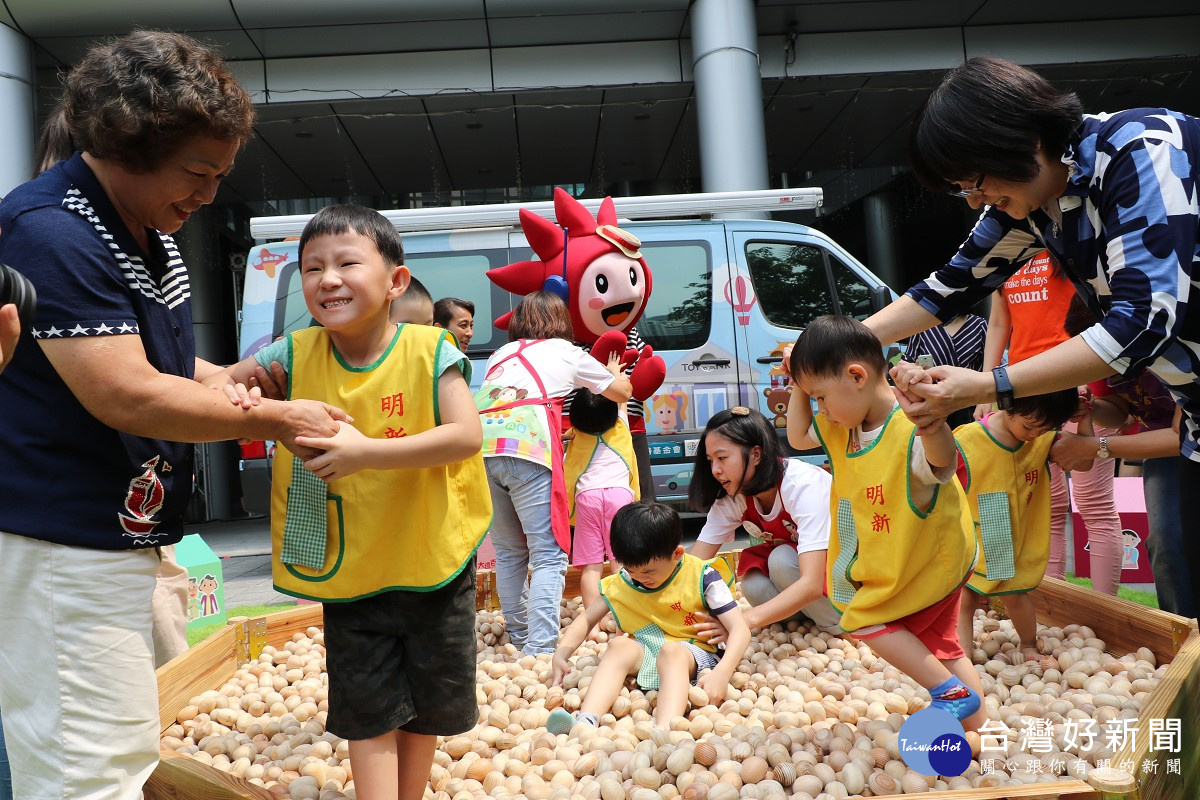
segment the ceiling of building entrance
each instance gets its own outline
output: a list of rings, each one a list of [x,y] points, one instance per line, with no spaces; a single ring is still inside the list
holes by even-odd
[[[219,46],[259,105],[258,136],[247,148],[218,199],[232,202],[314,197],[380,196],[586,183],[640,192],[701,190],[688,0],[609,0],[596,6],[572,0],[291,0],[182,0],[153,4],[138,0],[7,0],[0,8],[0,21],[33,38],[38,69],[39,111],[45,115],[60,85],[60,76],[95,39],[143,26],[182,30]],[[1121,0],[863,0],[758,1],[755,10],[769,168],[773,182],[800,186],[812,172],[824,176],[863,168],[901,166],[908,119],[944,71],[968,54],[994,53],[1037,66],[1049,79],[1077,90],[1090,111],[1158,104],[1200,114],[1200,15],[1194,0],[1161,0],[1148,10]]]

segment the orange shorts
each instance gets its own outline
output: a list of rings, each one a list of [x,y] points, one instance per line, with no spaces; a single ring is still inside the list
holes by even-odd
[[[849,636],[858,639],[867,640],[898,631],[907,630],[919,639],[938,660],[954,660],[965,656],[957,635],[961,587],[937,603],[893,622],[868,628],[866,633],[850,632]]]

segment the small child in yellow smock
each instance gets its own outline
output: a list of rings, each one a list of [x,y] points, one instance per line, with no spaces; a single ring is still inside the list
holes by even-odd
[[[359,796],[420,800],[426,788],[438,736],[465,732],[476,724],[474,554],[489,528],[492,508],[480,449],[483,432],[468,384],[471,365],[445,329],[389,321],[389,308],[411,283],[398,232],[380,213],[354,204],[322,208],[306,225],[297,248],[305,306],[320,325],[296,331],[209,381],[236,397],[259,365],[285,364],[289,397],[323,400],[346,410],[354,424],[339,423],[339,432],[328,439],[297,437],[295,455],[280,446],[274,460],[272,510],[273,578],[278,591],[323,602],[329,694],[328,730],[348,739]]]
[[[979,560],[962,595],[959,622],[959,641],[968,654],[973,649],[973,619],[977,595],[990,596],[1003,595],[1003,602],[1019,636],[1025,659],[1037,660],[1035,608],[1027,593],[1040,584],[1048,564],[1050,537],[1050,489],[1048,458],[1058,430],[1078,409],[1078,393],[1073,388],[1054,393],[1017,398],[1008,410],[989,413],[978,421],[957,427],[954,434],[963,457],[958,472],[975,522]]]
[[[636,675],[640,688],[658,690],[653,722],[664,729],[687,710],[689,684],[693,681],[706,692],[710,701],[719,705],[750,641],[750,631],[731,592],[732,572],[723,558],[705,562],[686,553],[682,545],[682,522],[674,509],[659,503],[633,503],[619,510],[613,519],[610,539],[613,554],[623,567],[620,573],[601,579],[601,597],[590,604],[562,634],[553,658],[553,681],[557,686],[572,669],[569,659],[582,643],[588,631],[610,611],[624,636],[611,638],[576,715],[556,708],[546,722],[551,733],[567,733],[577,721],[597,727],[599,716],[609,711],[628,677]],[[702,613],[718,618],[728,632],[725,653],[697,636],[694,627]]]
[[[794,382],[787,418],[788,443],[800,450],[822,447],[829,458],[833,479],[831,494],[832,529],[828,554],[828,590],[831,602],[842,612],[841,626],[851,637],[866,641],[875,651],[930,692],[933,706],[955,715],[968,730],[977,729],[985,719],[980,678],[957,640],[959,593],[976,560],[973,527],[962,488],[954,478],[957,456],[954,438],[944,419],[920,429],[899,408],[908,400],[888,385],[888,368],[878,338],[865,325],[850,317],[822,316],[811,323],[784,358]],[[899,383],[916,365],[902,362],[891,371]],[[819,413],[814,417],[809,397],[816,401]]]

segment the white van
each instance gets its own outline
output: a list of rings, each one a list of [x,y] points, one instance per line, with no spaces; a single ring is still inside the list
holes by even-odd
[[[713,213],[814,208],[821,203],[820,189],[615,198],[622,226],[637,235],[654,278],[653,291],[637,330],[667,364],[666,382],[645,405],[653,477],[660,501],[685,501],[699,435],[714,412],[739,404],[761,410],[783,432],[790,386],[779,367],[781,347],[794,341],[809,321],[822,314],[843,313],[862,319],[895,297],[883,282],[822,232],[797,224],[755,219],[716,219]],[[506,334],[490,324],[521,299],[495,287],[486,276],[486,270],[534,257],[520,229],[515,205],[383,211],[403,233],[407,264],[435,298],[452,295],[476,303],[475,333],[467,352],[475,365],[476,389],[488,356],[506,341]],[[303,301],[294,240],[256,245],[248,255],[242,307],[240,348],[243,359],[274,339],[313,323]],[[269,442],[244,446],[241,473],[246,511],[265,514],[269,506]],[[261,239],[298,237],[307,216],[252,219],[253,236]],[[553,220],[550,202],[523,206]],[[687,213],[703,218],[662,219]],[[594,213],[599,201],[581,201]],[[820,463],[824,457],[810,452],[804,456]]]

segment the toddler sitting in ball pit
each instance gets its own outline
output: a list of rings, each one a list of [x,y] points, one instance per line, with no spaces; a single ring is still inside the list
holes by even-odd
[[[632,503],[621,508],[613,518],[610,537],[613,556],[624,566],[618,574],[605,577],[600,584],[600,598],[589,604],[564,632],[553,657],[553,683],[558,686],[572,667],[569,661],[588,633],[610,610],[619,629],[627,635],[610,640],[576,715],[556,708],[546,722],[550,733],[567,733],[577,721],[598,727],[600,715],[609,711],[628,677],[635,674],[640,689],[658,689],[654,723],[665,728],[687,709],[689,685],[694,681],[714,703],[720,703],[749,643],[751,634],[731,591],[732,573],[723,557],[706,562],[687,554],[682,546],[682,523],[676,511],[659,503]],[[693,626],[701,612],[716,617],[729,632],[723,656],[716,647],[697,637]]]

